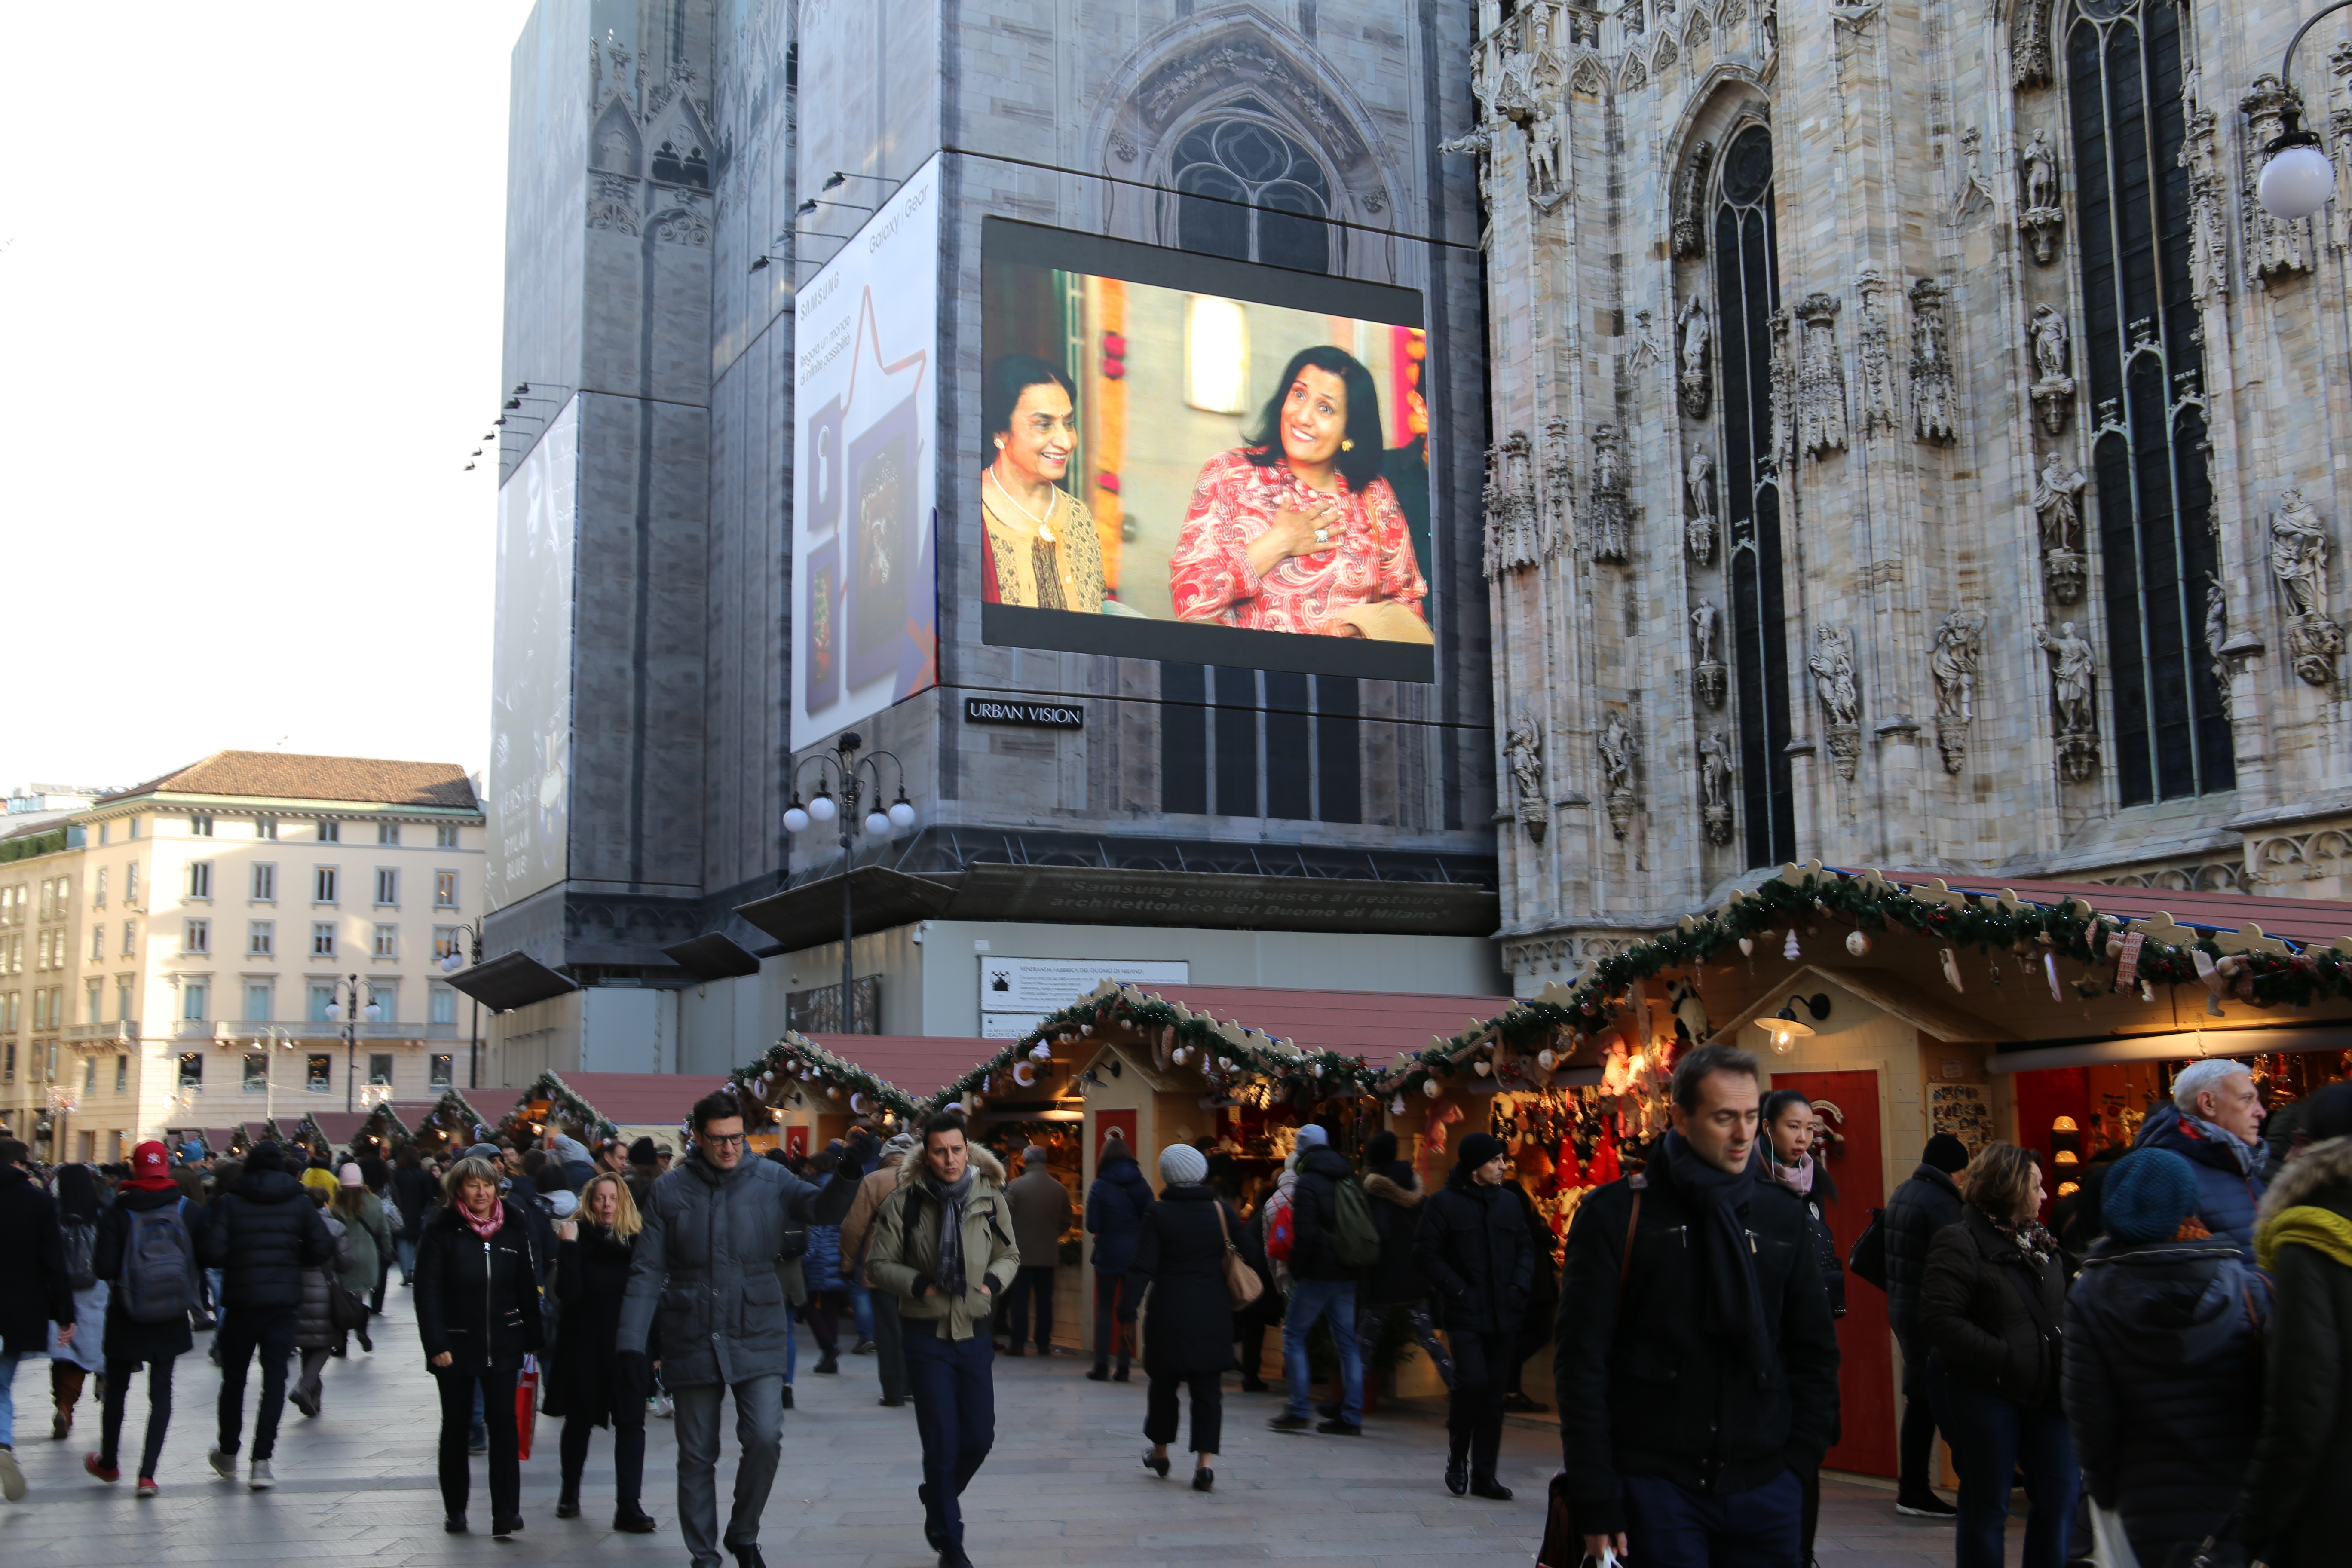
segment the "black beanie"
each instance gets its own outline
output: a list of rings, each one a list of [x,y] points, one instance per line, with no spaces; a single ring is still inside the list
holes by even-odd
[[[1505,1146],[1500,1140],[1483,1132],[1473,1132],[1464,1137],[1459,1145],[1456,1163],[1458,1168],[1465,1172],[1472,1171],[1506,1153]]]
[[[246,1172],[283,1172],[285,1168],[283,1154],[275,1143],[265,1142],[251,1148],[245,1160],[244,1164]]]
[[[1398,1138],[1394,1132],[1384,1131],[1374,1134],[1368,1140],[1365,1151],[1365,1161],[1368,1168],[1374,1168],[1392,1162],[1397,1158]]]
[[[649,1165],[657,1163],[656,1147],[651,1136],[640,1136],[630,1144],[627,1156],[629,1163]]]
[[[2311,1142],[2315,1142],[2352,1134],[2352,1082],[2327,1085],[2313,1094],[2304,1102],[2306,1108],[2302,1130]]]
[[[1937,1132],[1927,1141],[1922,1154],[1922,1163],[1947,1174],[1958,1173],[1969,1163],[1969,1156],[1966,1146],[1953,1134]]]

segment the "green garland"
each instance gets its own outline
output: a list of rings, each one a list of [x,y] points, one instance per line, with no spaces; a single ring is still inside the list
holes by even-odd
[[[842,1113],[862,1115],[886,1110],[900,1120],[918,1120],[926,1113],[926,1105],[892,1084],[795,1031],[789,1031],[752,1063],[734,1068],[729,1076],[729,1087],[742,1101],[777,1108],[786,1091],[794,1088],[829,1101]]]
[[[583,1129],[585,1135],[593,1140],[617,1137],[617,1126],[567,1086],[554,1071],[543,1071],[523,1092],[500,1123],[501,1130],[512,1136],[524,1119],[527,1106],[533,1100],[543,1100],[550,1103],[550,1118]]]

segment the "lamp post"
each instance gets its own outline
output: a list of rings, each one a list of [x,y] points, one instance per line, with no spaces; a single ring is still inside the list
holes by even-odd
[[[51,1115],[51,1164],[65,1163],[67,1123],[69,1116],[79,1107],[76,1092],[65,1084],[51,1083],[47,1089],[47,1098]]]
[[[438,960],[443,973],[453,973],[467,964],[478,965],[483,960],[483,943],[478,921],[458,923],[454,931],[464,933],[468,942],[468,955],[462,959],[455,943]],[[469,995],[471,1005],[469,1029],[468,1089],[479,1089],[478,1068],[478,1027],[479,1000]]]
[[[2292,221],[2310,216],[2330,199],[2334,182],[2334,168],[2316,134],[2301,127],[2301,110],[2294,101],[2290,77],[2294,51],[2317,21],[2351,5],[2352,0],[2335,0],[2303,23],[2287,46],[2279,72],[2280,90],[2286,100],[2281,110],[2282,132],[2269,143],[2257,188],[2260,204],[2275,218]]]
[[[337,997],[327,1008],[328,1020],[343,1022],[347,1051],[346,1079],[347,1111],[356,1110],[355,1061],[356,1056],[356,1030],[362,1013],[360,999],[360,982],[354,973],[337,984]],[[370,1001],[363,1009],[365,1022],[380,1021],[382,1011],[380,1005]]]
[[[249,1048],[261,1056],[264,1063],[265,1121],[274,1121],[274,1061],[273,1047],[292,1050],[294,1044],[291,1032],[273,1024],[266,1026],[266,1035],[257,1035],[249,1041]]]
[[[869,780],[875,807],[862,819],[865,835],[880,840],[914,825],[918,814],[905,794],[903,766],[894,753],[881,748],[861,758],[862,737],[853,731],[841,734],[831,757],[821,753],[805,761],[794,773],[793,799],[782,816],[787,834],[797,835],[814,823],[841,822],[837,841],[844,853],[842,903],[842,981],[839,1007],[842,1034],[854,1033],[853,892],[850,878],[855,850],[852,827]],[[887,757],[898,773],[898,795],[887,810],[879,805],[884,785],[879,759]],[[818,770],[818,790],[804,806],[801,799],[799,773],[812,765]],[[841,798],[837,804],[829,790],[837,788]]]

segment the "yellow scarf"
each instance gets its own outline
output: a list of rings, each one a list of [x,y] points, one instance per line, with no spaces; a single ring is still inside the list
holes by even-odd
[[[2257,1265],[2269,1270],[2278,1247],[2290,1242],[2314,1247],[2342,1266],[2352,1267],[2352,1221],[2328,1208],[2300,1205],[2284,1210],[2259,1225],[2255,1236]]]

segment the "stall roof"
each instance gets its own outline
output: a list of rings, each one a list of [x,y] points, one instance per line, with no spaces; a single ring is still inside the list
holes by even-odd
[[[976,1037],[815,1034],[807,1037],[826,1050],[919,1100],[928,1099],[960,1076],[1000,1051],[1007,1042]]]
[[[727,1079],[716,1075],[566,1071],[557,1075],[563,1085],[614,1126],[675,1125],[683,1121],[696,1100],[722,1087]]]
[[[2100,912],[2137,921],[2165,912],[2185,926],[2231,933],[2252,922],[2265,933],[2303,944],[2326,944],[2352,934],[2352,904],[2321,900],[2255,897],[2235,893],[1969,875],[1885,870],[1884,877],[1907,885],[1927,883],[1938,876],[1951,890],[1997,898],[2005,889],[2029,903],[2055,906],[2078,898]]]
[[[1426,1049],[1433,1037],[1452,1037],[1470,1023],[1482,1025],[1512,1006],[1511,997],[1471,994],[1429,994],[1265,987],[1177,985],[1150,988],[1149,994],[1222,1019],[1230,1019],[1306,1049],[1360,1056],[1378,1066],[1400,1053]]]

